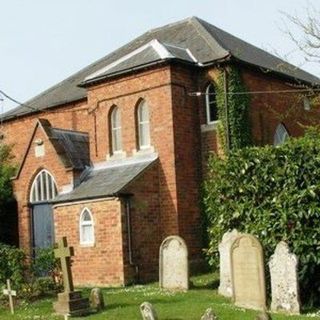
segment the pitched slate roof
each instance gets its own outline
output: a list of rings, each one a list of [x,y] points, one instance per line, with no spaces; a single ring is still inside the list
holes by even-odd
[[[153,154],[142,158],[137,157],[133,162],[131,158],[123,161],[123,162],[108,163],[105,167],[99,168],[91,168],[84,172],[79,185],[72,191],[68,193],[58,195],[53,201],[53,203],[60,203],[71,202],[86,199],[102,198],[110,196],[116,196],[124,192],[127,186],[139,176],[148,168],[155,163],[158,157],[157,154]]]
[[[66,79],[25,103],[32,108],[23,105],[9,111],[2,116],[4,120],[35,112],[35,110],[42,110],[86,98],[86,90],[78,85],[85,83],[85,79],[92,81],[92,75],[98,72],[99,76],[109,77],[120,73],[132,71],[147,64],[159,63],[159,55],[150,47],[145,49],[145,51],[124,60],[120,63],[115,62],[119,60],[151,42],[156,39],[171,55],[160,59],[161,61],[174,60],[184,60],[190,63],[188,51],[195,59],[194,64],[200,66],[207,66],[226,59],[232,59],[281,74],[289,78],[301,80],[310,84],[320,84],[320,80],[316,77],[283,61],[276,57],[196,17],[192,17],[181,21],[148,31],[132,41]],[[109,66],[111,73],[100,73]]]

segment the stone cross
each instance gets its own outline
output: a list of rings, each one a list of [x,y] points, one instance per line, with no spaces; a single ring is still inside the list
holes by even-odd
[[[74,291],[74,289],[71,270],[71,263],[70,259],[74,254],[74,252],[73,247],[68,247],[67,243],[67,239],[68,238],[64,237],[58,242],[58,246],[54,251],[54,253],[55,257],[60,259],[63,276],[64,292],[69,293]]]
[[[14,313],[13,296],[16,296],[16,292],[15,290],[11,290],[11,284],[9,279],[7,279],[7,289],[5,289],[3,290],[3,294],[8,296],[9,298],[9,302],[11,313],[11,314],[15,314]]]

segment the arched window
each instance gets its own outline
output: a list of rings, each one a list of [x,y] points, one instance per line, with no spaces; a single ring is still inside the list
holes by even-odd
[[[216,94],[214,86],[211,82],[207,87],[206,90],[206,96],[205,94],[206,100],[206,110],[207,124],[210,124],[218,120],[218,116],[216,98]]]
[[[89,209],[85,208],[81,213],[80,218],[80,244],[87,245],[93,245],[94,243],[94,227],[93,218],[91,213]]]
[[[274,139],[274,144],[275,146],[283,144],[289,137],[289,135],[285,127],[281,122],[277,127],[275,132]]]
[[[121,118],[120,111],[118,107],[115,107],[112,109],[110,121],[111,119],[111,127],[112,147],[112,153],[122,152],[122,145],[121,126]]]
[[[145,149],[149,147],[150,147],[150,132],[149,113],[149,109],[147,103],[143,100],[138,107],[137,112],[138,132],[139,144],[139,148],[141,149]]]
[[[46,170],[43,170],[39,172],[35,178],[31,187],[30,200],[30,202],[34,203],[37,202],[46,202],[52,200],[57,194],[57,187],[54,179],[52,175]]]

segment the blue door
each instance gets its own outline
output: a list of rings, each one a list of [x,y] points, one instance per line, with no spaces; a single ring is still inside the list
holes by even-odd
[[[45,248],[52,247],[54,243],[54,230],[53,217],[52,208],[51,204],[47,203],[37,204],[33,205],[32,210],[33,237],[33,244],[34,248]]]

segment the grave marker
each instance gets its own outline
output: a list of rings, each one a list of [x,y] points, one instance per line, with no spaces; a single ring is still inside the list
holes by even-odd
[[[156,312],[152,304],[148,302],[145,302],[140,305],[140,310],[142,317],[143,320],[158,320],[158,317]]]
[[[187,247],[185,241],[181,237],[177,236],[168,236],[162,243],[160,247],[160,255],[159,260],[160,264],[159,269],[159,279],[160,287],[165,289],[180,290],[188,290],[189,286],[189,277],[188,256],[188,252]]]
[[[58,294],[58,301],[54,303],[54,308],[57,313],[65,316],[70,315],[72,316],[77,315],[83,315],[89,313],[89,298],[82,298],[81,293],[82,292],[74,291],[72,276],[71,267],[71,258],[74,254],[73,248],[68,246],[66,237],[63,237],[58,243],[58,247],[54,251],[55,257],[60,259],[63,277],[64,292]]]
[[[296,255],[289,252],[289,248],[287,243],[281,240],[276,247],[275,252],[271,257],[269,262],[269,266],[271,278],[272,299],[271,308],[272,311],[281,311],[293,314],[299,314],[300,312],[299,290],[297,269],[298,263],[298,259]]]
[[[232,275],[233,297],[234,301],[237,306],[259,310],[266,310],[266,291],[265,284],[264,265],[263,250],[259,241],[254,236],[247,234],[240,234],[234,241],[231,247],[231,263]]]
[[[219,259],[220,275],[220,282],[218,290],[219,294],[220,294],[226,297],[232,297],[233,291],[231,277],[231,255],[230,257],[231,246],[234,240],[239,236],[239,232],[235,229],[230,232],[226,232],[223,236],[222,240],[219,245],[219,253],[220,261]]]
[[[3,294],[8,296],[9,298],[9,302],[11,314],[14,314],[14,307],[13,300],[13,296],[16,296],[16,291],[11,289],[11,284],[10,279],[6,279],[7,287],[6,289],[3,289]]]

